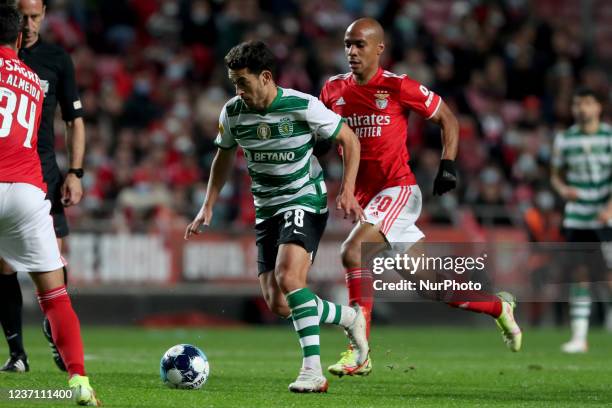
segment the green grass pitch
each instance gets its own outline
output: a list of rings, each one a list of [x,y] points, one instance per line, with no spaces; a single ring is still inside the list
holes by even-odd
[[[489,328],[470,328],[374,327],[372,339],[374,370],[368,378],[336,378],[329,375],[330,385],[329,393],[320,395],[297,395],[287,392],[287,385],[296,377],[301,360],[297,338],[291,327],[181,330],[151,330],[132,328],[83,327],[86,352],[86,365],[93,384],[106,407],[346,407],[409,407],[540,406],[559,407],[612,406],[612,334],[594,330],[590,336],[591,351],[585,355],[562,355],[558,346],[567,336],[567,330],[526,330],[523,352],[514,354],[505,349],[499,334],[493,325]],[[65,386],[66,378],[52,363],[49,350],[38,328],[28,328],[25,333],[31,368],[28,374],[4,374],[0,376],[0,407],[64,407],[73,405],[72,401],[28,400],[7,400],[7,389],[54,389]],[[162,385],[159,378],[159,359],[166,349],[177,343],[192,343],[205,350],[211,365],[211,375],[203,390],[171,390]],[[345,345],[343,332],[330,328],[322,333],[322,359],[324,367],[335,361]]]

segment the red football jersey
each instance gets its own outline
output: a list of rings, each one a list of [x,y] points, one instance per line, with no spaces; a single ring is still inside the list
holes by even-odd
[[[366,206],[373,196],[385,188],[390,187],[416,184],[416,180],[408,164],[409,156],[407,145],[408,116],[410,111],[414,111],[426,118],[432,117],[437,111],[442,101],[440,97],[422,85],[405,75],[398,75],[379,68],[376,74],[367,84],[361,85],[357,84],[352,73],[341,74],[330,78],[325,84],[319,97],[326,106],[346,119],[347,123],[359,138],[361,145],[361,161],[356,183],[356,197],[362,207]]]
[[[7,47],[0,47],[0,182],[13,182],[28,183],[40,188],[46,192],[46,185],[43,181],[40,159],[37,150],[37,136],[40,120],[44,95],[41,87],[39,78],[29,67],[19,60],[15,51]]]

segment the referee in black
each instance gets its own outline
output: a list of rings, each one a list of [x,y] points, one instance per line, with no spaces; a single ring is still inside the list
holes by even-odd
[[[85,128],[82,116],[82,108],[77,89],[73,64],[69,54],[59,47],[42,41],[39,32],[45,16],[46,6],[42,0],[18,0],[17,5],[23,17],[22,47],[17,55],[39,76],[44,93],[43,109],[38,135],[38,151],[41,161],[44,180],[48,187],[48,198],[52,205],[51,209],[57,241],[61,252],[63,239],[69,232],[64,207],[78,204],[83,194],[81,180],[83,176],[83,165],[85,146]],[[0,319],[9,347],[10,357],[0,371],[19,372],[30,371],[22,339],[22,296],[16,273],[10,270],[4,262],[0,260]],[[56,162],[54,136],[54,117],[58,102],[61,109],[62,118],[65,123],[66,145],[69,164],[67,175],[63,177]],[[61,370],[66,371],[64,364],[52,340],[48,321],[44,321],[44,332],[51,345],[55,362]]]

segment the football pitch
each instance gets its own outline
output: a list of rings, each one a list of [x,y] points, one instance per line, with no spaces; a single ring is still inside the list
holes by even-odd
[[[590,352],[584,355],[564,355],[558,351],[560,343],[566,339],[569,330],[526,330],[522,352],[514,354],[506,349],[497,330],[491,324],[491,328],[374,327],[372,342],[373,373],[368,377],[351,377],[337,378],[327,374],[331,386],[327,394],[290,394],[286,386],[297,377],[301,356],[296,334],[288,327],[260,328],[219,328],[152,330],[147,329],[83,327],[88,374],[105,407],[326,407],[403,407],[544,406],[557,407],[612,406],[612,334],[594,329],[590,335]],[[7,400],[7,389],[65,389],[66,377],[56,369],[39,328],[29,327],[24,334],[32,370],[27,374],[0,374],[1,407],[64,407],[74,405],[71,400]],[[211,376],[202,390],[172,390],[162,385],[159,376],[159,360],[165,350],[177,343],[191,343],[203,349],[210,360]],[[345,345],[343,333],[335,328],[322,331],[322,360],[325,367],[336,360]],[[4,346],[0,351],[3,359],[7,350]]]

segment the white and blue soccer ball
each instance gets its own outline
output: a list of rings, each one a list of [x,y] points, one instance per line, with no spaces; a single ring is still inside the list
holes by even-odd
[[[204,352],[197,347],[187,344],[180,344],[172,347],[164,353],[161,359],[160,366],[160,373],[162,381],[171,388],[192,389],[200,389],[207,381],[209,374],[209,363]]]

